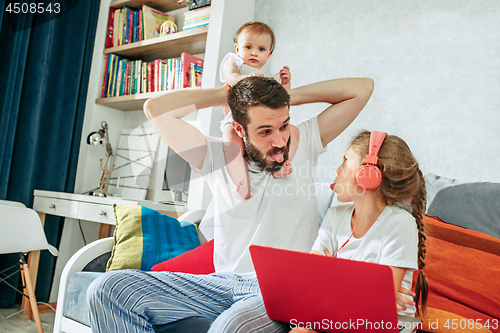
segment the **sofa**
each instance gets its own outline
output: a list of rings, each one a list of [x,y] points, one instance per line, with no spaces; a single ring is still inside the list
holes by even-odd
[[[426,243],[426,264],[424,271],[428,279],[429,286],[427,318],[422,318],[422,331],[429,332],[500,332],[500,184],[484,182],[479,183],[445,178],[432,174],[425,175],[427,193],[427,209],[425,217],[427,238]]]
[[[486,183],[471,183],[448,179],[431,174],[426,176],[426,184],[428,191],[428,201],[426,214],[424,218],[427,225],[427,248],[425,272],[429,282],[428,317],[422,319],[421,332],[500,332],[500,230],[500,184]],[[83,248],[72,257],[65,267],[61,277],[54,328],[54,332],[90,332],[85,296],[87,286],[109,266],[117,242],[115,229],[115,236],[96,241]],[[189,251],[168,261],[156,264],[153,269],[175,271],[184,263],[191,253],[197,251],[197,263],[203,258],[205,262],[211,262],[210,242],[205,242],[203,235],[198,235],[203,244],[193,251]],[[156,332],[205,332],[212,321],[204,318],[195,318],[154,328]],[[319,214],[319,225],[328,208],[339,203],[335,198],[327,183],[316,183]],[[181,216],[178,220],[194,223],[201,221],[204,211],[192,211]],[[190,269],[195,273],[209,272],[214,266],[201,267],[193,265]]]

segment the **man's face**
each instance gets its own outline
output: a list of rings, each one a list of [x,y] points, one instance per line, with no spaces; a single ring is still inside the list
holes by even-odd
[[[277,109],[272,109],[261,106],[251,106],[248,111],[249,120],[244,138],[246,154],[252,159],[270,172],[279,169],[283,164],[289,158],[288,153],[290,143],[289,110],[287,106]]]

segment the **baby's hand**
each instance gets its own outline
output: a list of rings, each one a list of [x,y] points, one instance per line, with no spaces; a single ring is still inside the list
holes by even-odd
[[[256,76],[259,77],[263,77],[264,75],[263,73],[259,72],[253,72],[249,74],[248,73],[248,77]]]
[[[290,70],[288,66],[285,66],[279,71],[281,82],[285,89],[288,90],[291,88],[291,75]]]

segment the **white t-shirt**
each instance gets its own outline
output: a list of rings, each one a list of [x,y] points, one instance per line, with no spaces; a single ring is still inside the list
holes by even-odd
[[[360,238],[351,237],[350,241],[336,254],[339,258],[375,263],[389,266],[407,268],[401,286],[407,289],[411,289],[413,271],[418,269],[418,232],[415,218],[402,208],[395,206],[387,206],[376,221],[366,233]],[[312,249],[321,253],[325,247],[333,254],[347,240],[351,233],[351,218],[354,208],[354,204],[346,204],[330,208],[326,215]],[[398,310],[399,315],[414,316],[416,308],[412,306],[408,306],[406,311]],[[403,295],[410,299],[410,296]]]
[[[261,171],[254,162],[247,162],[251,193],[251,199],[243,200],[235,191],[235,185],[227,172],[220,138],[207,137],[208,147],[202,170],[192,169],[205,179],[211,189],[213,197],[201,224],[201,231],[209,237],[213,233],[214,243],[214,265],[217,272],[230,271],[244,277],[256,277],[248,247],[252,244],[268,246],[305,252],[309,252],[318,232],[318,210],[315,194],[314,171],[318,156],[326,150],[322,145],[316,117],[297,126],[300,131],[299,147],[293,158],[293,172],[286,177],[275,179],[268,171]]]

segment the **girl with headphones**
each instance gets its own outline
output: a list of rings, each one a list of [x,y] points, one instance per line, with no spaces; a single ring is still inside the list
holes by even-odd
[[[423,271],[425,264],[425,241],[424,224],[422,217],[425,207],[426,193],[424,179],[417,162],[406,143],[398,137],[382,132],[369,132],[365,131],[355,137],[344,156],[344,161],[336,171],[338,175],[331,187],[336,194],[339,201],[347,204],[329,208],[311,252],[317,254],[333,255],[340,258],[377,263],[390,266],[392,270],[398,303],[398,314],[409,316],[421,313],[425,316],[427,296],[427,280]],[[397,292],[405,289],[410,290],[412,285],[412,277],[414,270],[419,270],[414,303],[411,299],[405,300],[401,297],[412,298]],[[423,306],[418,310],[418,303],[421,298]]]

